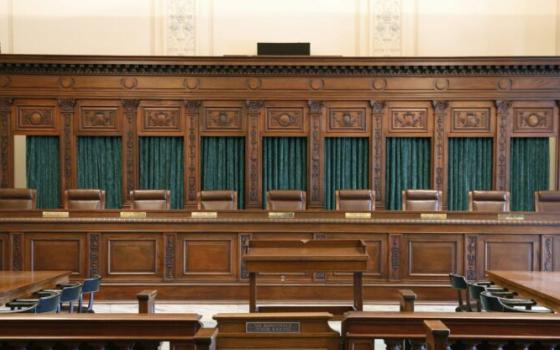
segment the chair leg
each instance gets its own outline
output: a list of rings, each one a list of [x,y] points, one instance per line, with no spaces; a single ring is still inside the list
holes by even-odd
[[[92,313],[93,311],[94,295],[94,293],[90,293],[90,295],[88,305],[88,313]]]
[[[467,287],[465,294],[466,293],[467,310],[470,312],[474,311],[472,309],[472,307],[471,300],[469,290]]]
[[[461,290],[457,289],[458,302],[459,306],[458,310],[461,311],[465,310],[464,309],[463,299],[462,297]]]
[[[80,296],[78,302],[78,311],[76,312],[81,313],[83,304],[83,294],[80,294]]]
[[[73,313],[73,302],[69,302],[69,313]]]

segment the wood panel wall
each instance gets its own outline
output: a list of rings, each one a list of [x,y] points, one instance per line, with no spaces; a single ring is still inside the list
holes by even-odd
[[[77,185],[76,142],[78,136],[118,136],[122,137],[123,197],[139,186],[138,161],[138,138],[144,136],[180,136],[184,138],[185,208],[194,208],[201,183],[200,164],[201,136],[244,136],[246,140],[245,167],[246,208],[262,208],[262,136],[303,136],[308,138],[308,205],[312,208],[322,207],[324,199],[323,176],[324,155],[323,146],[325,137],[368,137],[370,141],[370,188],[377,191],[378,209],[384,206],[385,174],[385,138],[390,137],[429,137],[432,141],[432,187],[446,192],[448,180],[447,167],[447,139],[451,137],[492,137],[494,142],[494,189],[509,190],[510,141],[512,137],[558,137],[558,114],[560,58],[477,58],[403,59],[283,57],[196,58],[61,56],[0,55],[0,187],[12,187],[14,183],[14,135],[51,135],[60,137],[61,190],[72,188]]]

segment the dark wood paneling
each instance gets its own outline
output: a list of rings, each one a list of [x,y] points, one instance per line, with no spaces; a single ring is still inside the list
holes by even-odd
[[[539,270],[540,262],[539,256],[540,252],[539,243],[539,237],[528,235],[521,235],[509,236],[486,235],[479,236],[478,243],[477,259],[479,266],[478,270],[480,275],[489,270],[509,270],[532,271]]]
[[[462,274],[463,250],[463,244],[462,237],[458,235],[416,234],[407,234],[403,236],[403,246],[401,258],[401,271],[404,272],[403,279],[408,279],[412,280],[419,279],[447,280],[449,272],[455,271]]]
[[[59,234],[37,233],[24,234],[24,259],[23,270],[59,270],[72,271],[73,278],[84,278],[87,274],[87,243],[85,234]]]
[[[9,260],[9,254],[10,250],[9,241],[9,235],[5,233],[0,233],[0,270],[8,270],[10,269]]]

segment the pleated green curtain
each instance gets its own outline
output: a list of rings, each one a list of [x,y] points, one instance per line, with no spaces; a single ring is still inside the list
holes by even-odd
[[[549,142],[549,138],[511,138],[511,165],[510,174],[511,210],[518,211],[534,211],[534,191],[547,190],[549,187],[549,169],[550,165]]]
[[[26,136],[26,159],[27,181],[27,188],[33,189],[37,189],[37,208],[45,209],[50,208],[58,208],[60,204],[60,174],[59,151],[59,138],[50,136]]]
[[[232,190],[237,191],[238,201],[238,208],[244,208],[244,173],[245,139],[242,137],[202,137],[202,157],[201,161],[202,165],[202,190]]]
[[[120,208],[122,204],[122,190],[121,141],[121,137],[78,137],[77,167],[78,183],[78,188],[91,189],[102,189],[106,191],[106,208]]]
[[[468,210],[468,192],[474,190],[492,190],[493,155],[493,149],[492,138],[449,138],[449,145],[448,170],[448,206],[449,210]]]
[[[307,142],[306,138],[294,137],[264,137],[263,142],[263,205],[266,205],[266,193],[270,190],[286,189],[289,190],[306,190],[307,183],[306,179],[307,175],[307,161],[306,157],[307,151]]]
[[[369,145],[368,138],[325,138],[325,145],[324,184],[325,194],[325,207],[329,209],[334,209],[336,204],[335,191],[341,189],[368,189],[369,165]]]
[[[183,137],[140,137],[140,189],[163,189],[171,191],[171,209],[182,209],[184,201],[184,176],[183,153]]]
[[[401,191],[408,189],[426,189],[430,188],[430,178],[431,156],[430,148],[431,142],[429,138],[387,138],[386,153],[386,208],[393,210],[401,210]]]

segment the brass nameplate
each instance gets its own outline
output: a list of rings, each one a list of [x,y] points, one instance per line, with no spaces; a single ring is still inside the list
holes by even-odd
[[[498,214],[498,220],[523,220],[525,219],[524,215],[520,214]]]
[[[371,217],[371,213],[369,212],[346,212],[345,214],[345,218],[348,219],[370,219]]]
[[[192,212],[191,214],[191,218],[212,219],[218,218],[218,212]]]
[[[269,218],[274,219],[291,219],[295,217],[295,213],[293,212],[269,212],[268,215]]]
[[[300,322],[246,322],[246,333],[300,333]]]
[[[446,220],[447,218],[447,214],[445,213],[421,213],[420,216],[421,219],[430,220]]]
[[[69,212],[65,211],[43,211],[42,213],[42,217],[45,218],[69,218]]]
[[[147,217],[147,213],[145,212],[136,212],[122,211],[124,212],[120,212],[120,217],[123,218],[145,218]]]

